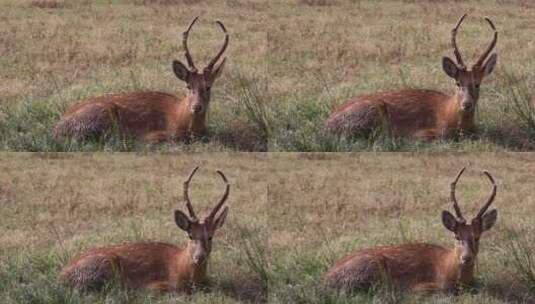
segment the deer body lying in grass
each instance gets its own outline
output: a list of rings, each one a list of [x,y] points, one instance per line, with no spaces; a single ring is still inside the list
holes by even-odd
[[[474,116],[479,97],[480,85],[484,77],[492,73],[497,61],[497,53],[489,55],[497,43],[497,32],[491,20],[487,18],[486,19],[494,31],[494,38],[490,45],[469,71],[465,65],[456,44],[456,36],[458,28],[466,15],[462,15],[452,33],[452,44],[457,61],[457,64],[447,57],[442,58],[443,71],[456,81],[456,92],[451,96],[438,91],[418,89],[407,89],[396,91],[390,91],[355,97],[339,106],[324,123],[324,128],[328,133],[345,136],[351,136],[365,134],[381,127],[392,136],[397,136],[421,139],[429,139],[455,136],[474,129]]]
[[[189,32],[198,18],[197,16],[183,34],[183,45],[189,69],[181,61],[173,60],[173,70],[176,76],[187,84],[187,95],[181,98],[162,92],[137,92],[113,94],[91,98],[75,103],[69,107],[53,129],[53,135],[57,137],[68,137],[85,138],[95,136],[100,136],[115,129],[123,135],[140,139],[149,142],[154,142],[178,139],[188,140],[192,134],[199,135],[206,135],[205,121],[211,95],[211,88],[214,82],[221,74],[226,58],[216,65],[228,46],[229,36],[223,24],[217,21],[225,35],[224,45],[200,74],[195,66],[187,45]]]
[[[226,189],[222,198],[206,218],[201,223],[195,214],[188,195],[189,182],[198,168],[197,166],[191,173],[184,185],[184,196],[190,217],[178,210],[175,211],[175,221],[178,227],[187,233],[190,240],[184,249],[171,244],[156,242],[141,242],[94,248],[88,250],[73,258],[59,273],[59,279],[69,285],[79,288],[97,288],[116,279],[124,286],[135,289],[145,289],[155,291],[183,291],[190,292],[196,287],[205,285],[207,281],[207,263],[212,247],[212,238],[217,230],[224,224],[228,210],[226,206],[218,216],[219,211],[228,197],[230,187],[226,178],[221,171],[217,171],[221,176],[226,184]]]
[[[452,291],[473,282],[474,278],[474,269],[479,248],[479,240],[482,233],[490,229],[497,220],[497,210],[486,211],[495,198],[497,187],[492,176],[484,170],[485,175],[489,178],[493,186],[492,194],[474,219],[468,224],[462,215],[455,196],[455,186],[464,169],[463,167],[451,185],[451,198],[457,217],[456,219],[449,211],[442,211],[442,221],[444,226],[454,234],[456,240],[454,248],[448,248],[436,245],[421,243],[384,246],[358,250],[337,261],[323,277],[323,284],[336,289],[349,291],[359,289],[365,289],[383,284],[392,284],[398,288],[416,291],[435,291],[439,290]]]

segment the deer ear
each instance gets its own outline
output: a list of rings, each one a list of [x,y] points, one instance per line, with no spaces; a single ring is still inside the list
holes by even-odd
[[[210,82],[211,83],[212,83],[220,76],[226,61],[226,58],[224,58],[218,66],[213,70],[209,76]]]
[[[452,78],[456,79],[458,75],[459,70],[457,66],[451,59],[447,57],[443,57],[442,62],[443,71],[449,76]]]
[[[176,210],[174,214],[175,220],[176,223],[179,228],[187,232],[189,232],[191,226],[191,222],[187,216],[182,212],[178,210]]]
[[[215,229],[217,229],[221,228],[225,221],[227,216],[228,211],[228,207],[225,207],[218,217],[216,219],[214,222]]]
[[[497,211],[498,210],[494,209],[489,212],[485,213],[482,217],[481,222],[481,232],[486,231],[493,227],[497,219]]]
[[[183,81],[187,82],[187,81],[189,77],[190,71],[186,68],[184,64],[177,60],[174,60],[172,63],[173,70],[177,78],[178,78]]]
[[[456,232],[457,230],[457,221],[453,215],[449,212],[444,210],[443,212],[442,210],[442,222],[445,228],[453,232]]]
[[[493,53],[485,63],[483,67],[483,75],[486,76],[492,73],[497,62],[497,54],[495,53]]]

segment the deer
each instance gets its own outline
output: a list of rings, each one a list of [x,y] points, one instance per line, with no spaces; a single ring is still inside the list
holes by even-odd
[[[225,36],[223,44],[218,52],[202,71],[197,70],[188,47],[188,39],[191,28],[200,17],[196,16],[182,35],[182,42],[188,66],[177,60],[172,61],[173,71],[177,78],[186,83],[187,94],[179,98],[168,93],[152,91],[142,91],[104,95],[76,102],[70,105],[51,131],[55,138],[72,137],[81,139],[101,136],[114,130],[118,130],[121,134],[148,142],[160,142],[164,141],[181,140],[188,142],[192,135],[204,136],[207,132],[206,117],[211,97],[211,88],[217,78],[221,75],[226,59],[219,60],[227,48],[229,41],[229,35],[222,21],[216,21]]]
[[[479,249],[479,243],[481,235],[492,227],[497,219],[497,209],[486,212],[494,200],[496,195],[497,186],[491,174],[487,171],[483,171],[492,184],[492,192],[484,205],[470,223],[466,221],[457,202],[455,191],[456,185],[465,168],[462,168],[450,186],[450,197],[455,211],[456,217],[446,210],[442,211],[442,223],[446,229],[452,232],[455,238],[454,246],[449,248],[438,245],[423,243],[414,243],[395,245],[388,245],[356,250],[336,262],[326,273],[322,278],[322,282],[325,286],[339,290],[350,291],[363,290],[379,286],[386,283],[402,290],[408,290],[416,292],[459,291],[464,287],[472,284],[475,279],[474,270]]]
[[[228,206],[218,213],[229,196],[230,186],[226,177],[220,170],[216,171],[222,178],[226,186],[223,196],[203,221],[199,221],[195,213],[188,194],[189,184],[193,176],[199,167],[197,166],[192,171],[184,184],[183,194],[189,216],[179,210],[174,211],[175,224],[188,235],[189,240],[185,248],[162,242],[137,242],[93,248],[89,249],[73,258],[63,267],[58,276],[61,281],[68,285],[81,289],[89,289],[100,288],[106,284],[117,281],[123,286],[133,289],[141,289],[156,292],[184,292],[191,293],[197,288],[202,288],[208,284],[207,273],[207,264],[212,248],[212,239],[216,231],[221,228],[225,221],[228,211]]]
[[[496,46],[498,33],[493,23],[489,18],[485,18],[494,32],[493,40],[470,70],[464,63],[456,42],[456,38],[459,27],[468,14],[464,14],[459,20],[451,32],[451,43],[456,60],[456,64],[450,57],[443,57],[442,62],[443,71],[455,81],[456,88],[453,96],[438,91],[425,89],[405,89],[379,92],[372,94],[354,97],[338,106],[324,122],[324,131],[328,134],[349,137],[366,135],[376,130],[382,130],[392,137],[402,137],[420,140],[430,140],[440,138],[449,138],[472,132],[474,128],[474,117],[478,102],[480,91],[480,84],[485,77],[492,73],[497,62],[497,53],[488,56]]]

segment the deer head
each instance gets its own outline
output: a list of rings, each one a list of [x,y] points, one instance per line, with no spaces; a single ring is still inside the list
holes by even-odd
[[[484,231],[489,230],[495,223],[497,219],[497,209],[487,212],[487,210],[494,200],[496,194],[497,186],[492,176],[486,171],[482,171],[489,179],[493,186],[491,194],[484,205],[475,217],[471,220],[470,224],[467,223],[462,214],[457,201],[455,193],[456,185],[460,177],[466,168],[461,169],[457,176],[450,186],[450,197],[457,217],[454,217],[449,211],[442,211],[442,220],[443,224],[446,228],[454,233],[456,241],[456,248],[458,255],[458,262],[460,266],[473,266],[478,253],[480,237]]]
[[[188,245],[190,257],[194,264],[199,265],[204,264],[211,251],[212,239],[217,229],[221,228],[225,221],[229,207],[225,207],[221,213],[217,214],[227,199],[229,194],[230,186],[224,174],[218,170],[216,171],[222,178],[226,185],[225,191],[221,199],[204,220],[200,222],[195,213],[188,194],[189,184],[193,176],[199,168],[198,166],[193,169],[188,178],[183,184],[184,190],[184,198],[188,210],[189,216],[179,210],[175,210],[174,216],[177,226],[188,234],[190,240]]]
[[[457,87],[457,100],[460,111],[463,112],[473,113],[476,109],[477,103],[479,97],[480,85],[484,77],[492,73],[497,61],[497,54],[495,53],[489,56],[496,44],[497,40],[497,32],[495,26],[489,18],[485,18],[493,30],[494,34],[493,40],[487,49],[479,58],[477,62],[473,65],[471,71],[467,68],[463,61],[457,46],[456,39],[457,32],[466,15],[465,13],[458,21],[456,25],[452,30],[451,42],[457,63],[447,57],[443,57],[442,63],[444,72],[449,76],[454,79]]]
[[[211,87],[215,80],[215,79],[219,77],[223,69],[226,58],[223,58],[220,63],[216,65],[220,58],[227,48],[229,40],[229,36],[225,27],[222,22],[216,20],[216,22],[225,34],[225,38],[223,46],[213,59],[208,64],[199,74],[188,48],[187,42],[190,30],[199,17],[197,16],[192,21],[187,29],[183,34],[182,42],[185,51],[185,55],[189,68],[181,62],[175,59],[172,64],[175,75],[181,80],[186,82],[188,91],[187,95],[188,107],[192,115],[203,115],[207,110],[210,99]]]

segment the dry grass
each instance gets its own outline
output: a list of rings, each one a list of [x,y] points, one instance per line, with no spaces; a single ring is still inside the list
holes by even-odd
[[[533,194],[535,154],[367,154],[201,154],[171,155],[97,154],[3,154],[0,166],[0,228],[5,232],[0,237],[0,296],[8,303],[50,302],[75,303],[105,303],[112,301],[135,303],[165,303],[169,301],[192,301],[196,303],[223,303],[267,301],[274,303],[429,303],[453,301],[457,303],[535,303],[533,279],[535,275],[533,249],[535,230],[531,222],[535,214],[535,198]],[[187,238],[174,226],[171,211],[180,206],[181,181],[195,164],[203,166],[192,185],[191,194],[199,214],[206,212],[223,191],[220,180],[213,170],[220,167],[231,180],[230,217],[224,228],[216,237],[210,265],[213,288],[190,297],[175,295],[150,296],[140,292],[126,291],[116,288],[97,293],[83,294],[60,285],[55,277],[60,267],[75,253],[92,246],[144,239],[183,244]],[[497,225],[482,237],[477,273],[478,281],[473,293],[465,292],[458,296],[439,294],[426,296],[387,291],[346,295],[326,292],[319,287],[319,278],[336,259],[356,248],[412,241],[452,244],[452,236],[440,223],[440,211],[451,207],[448,201],[449,184],[459,168],[469,163],[469,168],[458,187],[458,196],[465,215],[473,215],[490,191],[489,183],[478,171],[488,169],[500,185],[494,207],[500,210]]]
[[[525,278],[526,274],[534,275],[535,269],[527,270],[515,266],[519,257],[525,267],[529,268],[530,251],[534,251],[535,231],[532,221],[535,215],[535,198],[533,194],[535,155],[531,154],[374,154],[361,153],[357,154],[284,154],[272,156],[270,162],[274,167],[274,174],[269,177],[270,230],[269,243],[273,273],[270,297],[273,303],[359,303],[363,302],[388,303],[390,296],[405,303],[506,303],[535,303],[532,277]],[[459,168],[471,164],[458,186],[458,198],[465,215],[473,216],[489,193],[491,186],[479,170],[488,169],[500,184],[494,206],[499,212],[498,224],[482,237],[478,271],[479,282],[475,294],[466,293],[457,297],[441,294],[425,297],[402,294],[358,294],[353,297],[323,293],[318,286],[320,277],[334,261],[356,248],[413,241],[429,242],[448,245],[453,243],[453,236],[441,224],[440,211],[452,209],[449,203],[449,184]],[[511,249],[512,243],[517,252]]]
[[[55,9],[62,8],[64,7],[64,3],[52,0],[35,0],[30,3],[31,7],[35,7],[43,9]]]
[[[185,93],[185,85],[171,72],[171,62],[175,59],[184,60],[180,35],[195,15],[202,16],[190,36],[190,49],[198,66],[203,67],[220,47],[223,37],[213,21],[222,20],[231,34],[225,70],[214,87],[208,121],[210,131],[215,138],[214,142],[201,145],[200,150],[265,150],[266,142],[256,137],[239,138],[240,134],[251,134],[256,127],[245,115],[237,116],[233,113],[242,111],[240,90],[234,88],[243,84],[234,81],[238,75],[251,83],[266,77],[265,54],[267,47],[266,34],[263,26],[265,2],[249,1],[242,5],[237,1],[115,1],[110,2],[78,0],[68,1],[20,1],[4,0],[0,12],[0,26],[4,29],[0,35],[0,143],[1,149],[31,151],[68,150],[123,150],[120,145],[90,147],[87,143],[74,145],[50,138],[50,129],[68,105],[77,100],[106,93],[139,90],[155,90],[181,95]],[[226,133],[230,128],[236,141],[226,142],[218,140],[220,132]],[[172,145],[172,150],[189,150],[181,145]],[[220,121],[227,121],[226,130],[218,127]],[[143,150],[148,148],[141,146],[134,150]],[[41,7],[58,9],[40,9]]]
[[[193,296],[190,300],[196,303],[228,303],[265,301],[261,278],[247,265],[250,261],[242,242],[265,248],[267,226],[266,207],[266,192],[263,155],[251,154],[237,156],[222,153],[215,156],[207,154],[158,156],[154,155],[147,156],[130,154],[114,155],[98,154],[94,155],[70,154],[65,155],[27,154],[2,155],[0,165],[0,229],[0,280],[2,303],[27,303],[30,298],[42,302],[60,302],[107,303],[130,297],[129,303],[166,303],[170,301],[183,301],[189,298],[182,296],[152,298],[144,294],[136,295],[110,292],[87,295],[78,294],[59,285],[55,279],[58,269],[74,254],[87,247],[136,240],[156,240],[184,245],[188,237],[173,224],[173,210],[184,207],[181,197],[182,182],[194,165],[201,165],[201,169],[192,181],[190,194],[198,215],[205,215],[221,196],[224,187],[215,170],[220,169],[225,172],[231,183],[231,191],[228,203],[230,210],[228,221],[215,237],[210,263],[211,277],[215,285],[210,292]]]
[[[535,61],[532,55],[535,51],[535,44],[530,36],[535,26],[535,7],[528,1],[347,1],[278,1],[271,7],[274,25],[269,33],[270,92],[279,103],[274,107],[280,110],[275,121],[275,133],[270,140],[270,150],[284,151],[373,150],[377,148],[376,139],[369,143],[364,139],[341,143],[318,135],[323,121],[336,106],[353,96],[407,87],[435,89],[449,93],[454,91],[453,81],[442,72],[441,61],[442,56],[454,57],[450,46],[450,31],[462,13],[470,13],[458,35],[458,43],[466,63],[472,64],[490,42],[492,31],[482,17],[490,16],[498,28],[499,36],[497,47],[498,64],[494,73],[483,81],[478,112],[476,116],[478,130],[475,136],[456,144],[449,141],[429,144],[402,142],[392,145],[379,142],[379,150],[504,150],[534,150],[532,127],[526,128],[516,114],[514,98],[509,90],[508,75],[513,74],[522,79],[518,86],[524,88],[527,95],[535,95]]]
[[[5,0],[0,11],[0,58],[0,149],[22,151],[129,151],[133,150],[214,151],[228,150],[265,151],[354,151],[462,150],[466,151],[535,150],[535,112],[527,101],[534,91],[535,47],[530,35],[535,27],[535,7],[529,0],[456,1],[391,0],[385,1],[335,0],[250,1],[232,0],[137,0],[99,1]],[[192,51],[198,62],[206,62],[221,42],[221,34],[209,20],[223,20],[231,34],[227,65],[222,78],[216,83],[208,119],[210,140],[192,147],[179,144],[152,146],[106,138],[99,142],[67,142],[51,138],[50,129],[68,105],[79,99],[111,92],[155,90],[183,95],[183,86],[171,72],[170,61],[181,56],[180,33],[195,15],[203,17],[191,36]],[[477,133],[458,142],[448,140],[429,143],[386,138],[380,134],[371,138],[339,139],[320,133],[320,127],[334,106],[355,95],[405,87],[438,89],[447,92],[453,92],[452,81],[441,71],[441,56],[451,56],[449,37],[452,25],[465,11],[470,14],[459,34],[459,44],[467,62],[472,62],[490,40],[490,30],[481,17],[491,16],[499,30],[497,70],[483,82],[477,120]]]

